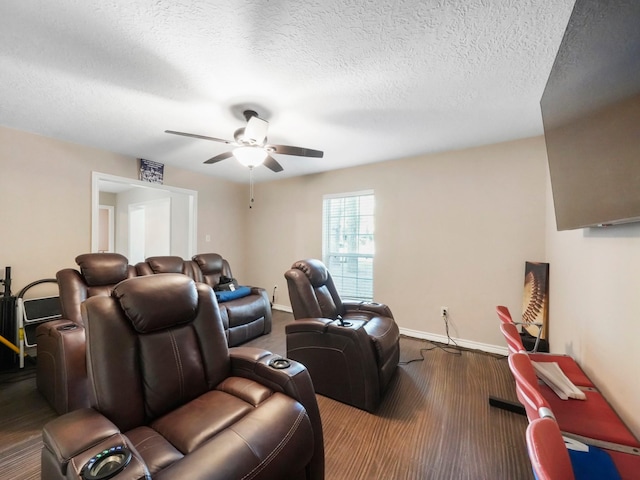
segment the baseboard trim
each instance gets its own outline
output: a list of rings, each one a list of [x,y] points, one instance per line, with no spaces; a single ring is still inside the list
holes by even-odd
[[[489,353],[507,356],[508,354],[508,349],[504,347],[456,338],[451,338],[456,342],[458,346],[469,349],[483,351]],[[448,344],[448,339],[446,335],[435,334],[400,327],[400,333],[410,337],[432,341],[439,343]]]
[[[273,304],[272,307],[272,309],[286,312],[290,313],[294,313],[292,311],[292,308],[289,306],[277,304]]]
[[[489,353],[508,356],[508,348],[457,338],[452,339],[461,347],[473,350],[483,351]],[[401,327],[400,330],[400,334],[410,337],[432,341],[439,343],[446,344],[448,343],[448,338],[444,335],[435,334]],[[292,309],[290,306],[278,304],[273,304],[271,309],[292,313]]]

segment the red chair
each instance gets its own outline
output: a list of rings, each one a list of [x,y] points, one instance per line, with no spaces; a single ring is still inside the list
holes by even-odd
[[[574,359],[568,355],[544,353],[534,353],[526,352],[520,338],[520,335],[515,324],[501,323],[500,329],[507,342],[510,354],[517,353],[526,353],[532,361],[539,362],[556,362],[565,375],[577,386],[590,387],[596,387],[593,383],[587,376]]]
[[[510,312],[506,306],[497,306],[496,309],[499,318],[503,324],[524,325],[534,325],[539,328],[535,343],[533,349],[529,352],[536,353],[539,347],[542,333],[543,325],[542,323],[536,323],[514,322],[510,313]],[[522,341],[520,338],[520,344]]]
[[[508,350],[510,354],[522,352],[528,354],[531,360],[538,362],[556,362],[567,377],[573,384],[579,386],[596,388],[574,359],[567,355],[560,354],[540,353],[527,352],[524,346],[516,324],[513,320],[507,307],[503,306],[496,306],[496,312],[501,322],[500,329],[504,336],[508,346]],[[523,406],[506,399],[490,396],[489,403],[492,406],[520,414],[525,414]]]
[[[569,455],[559,428],[556,422],[553,418],[546,417],[537,419],[530,423],[526,431],[526,439],[528,454],[537,480],[574,480],[575,478]]]
[[[519,399],[524,405],[530,423],[545,417],[555,418],[559,428],[565,435],[575,438],[586,444],[602,448],[609,454],[622,478],[627,479],[637,478],[640,467],[640,444],[602,396],[598,392],[586,391],[587,400],[561,400],[547,385],[540,385],[528,355],[521,353],[509,355],[509,365],[516,382],[516,390]]]

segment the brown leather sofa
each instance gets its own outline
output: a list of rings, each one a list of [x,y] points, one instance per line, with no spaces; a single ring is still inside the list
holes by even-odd
[[[135,266],[136,271],[139,276],[163,273],[179,273],[184,274],[197,281],[201,281],[201,274],[196,263],[191,260],[185,260],[181,257],[177,256],[155,256],[146,258],[144,262],[137,263]]]
[[[38,389],[53,408],[59,414],[89,405],[88,399],[85,351],[85,332],[81,312],[81,304],[88,298],[95,296],[108,296],[118,282],[136,275],[135,268],[128,263],[127,257],[114,253],[94,253],[81,255],[75,258],[80,270],[70,268],[61,270],[56,275],[59,289],[62,319],[44,323],[36,328],[37,346],[37,364],[36,381]]]
[[[237,346],[259,336],[270,333],[272,329],[272,317],[271,304],[265,289],[257,287],[250,287],[250,294],[243,297],[219,302],[222,319],[229,346]],[[214,288],[218,285],[221,276],[232,277],[231,269],[227,260],[215,253],[208,253],[195,255],[192,260],[184,260],[178,256],[160,256],[150,257],[135,266],[138,275],[147,275],[161,273],[183,273],[198,282],[203,282]]]
[[[268,295],[265,289],[257,287],[251,287],[251,293],[247,296],[231,300],[219,302],[223,323],[228,336],[229,346],[235,346],[257,337],[270,333],[272,329],[272,310]],[[201,275],[197,280],[214,287],[218,284],[221,276],[233,277],[229,263],[218,254],[214,253],[196,254],[192,259],[196,264]]]
[[[376,410],[395,372],[399,359],[399,329],[388,306],[378,303],[347,301],[341,300],[330,274],[324,264],[320,260],[311,259],[295,262],[285,275],[294,316],[296,321],[286,326],[287,356],[304,364],[309,370],[316,392],[334,399],[371,412]]]
[[[115,478],[191,479],[274,479],[324,479],[324,451],[321,421],[310,377],[304,366],[296,362],[283,360],[267,351],[246,347],[228,348],[218,307],[212,289],[183,275],[160,274],[129,279],[117,285],[110,297],[92,297],[83,304],[83,316],[87,337],[87,360],[93,408],[80,409],[57,418],[45,425],[43,432],[42,480],[78,479],[86,465],[86,473],[99,474],[101,469],[113,472],[125,463],[125,454],[131,454],[131,461]]]
[[[272,316],[271,305],[266,290],[258,287],[250,287],[250,294],[243,297],[219,302],[220,311],[229,346],[237,346],[259,336],[270,333],[272,328]],[[223,274],[228,277],[233,277],[228,261],[217,253],[196,254],[192,260],[184,260],[180,257],[174,256],[159,256],[147,258],[145,262],[136,264],[136,269],[139,275],[146,275],[160,273],[181,273],[189,276],[196,281],[205,283],[215,288]]]

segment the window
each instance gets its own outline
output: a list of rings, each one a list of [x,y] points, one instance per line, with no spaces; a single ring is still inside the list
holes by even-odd
[[[357,192],[334,195],[326,195],[323,200],[323,260],[330,272],[338,291],[343,298],[367,301],[373,300],[374,219],[374,191]]]

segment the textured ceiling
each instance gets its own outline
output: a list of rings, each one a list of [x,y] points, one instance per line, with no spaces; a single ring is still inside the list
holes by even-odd
[[[245,123],[237,114],[238,105],[260,106],[258,113],[269,121],[269,142],[324,150],[323,160],[277,155],[285,171],[277,174],[263,167],[254,169],[256,182],[350,166],[533,136],[543,133],[539,102],[573,5],[574,0],[310,0],[306,1],[86,0],[0,1],[0,125],[141,158],[145,158],[240,182],[248,181],[248,171],[232,159],[211,166],[201,162],[230,148],[225,144],[165,134],[166,128],[228,139]]]

